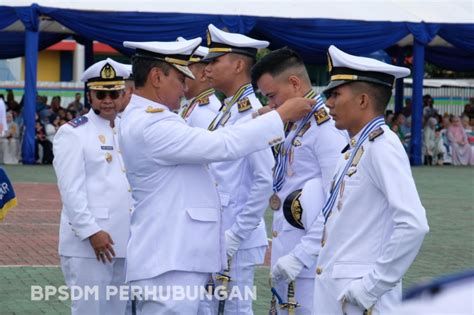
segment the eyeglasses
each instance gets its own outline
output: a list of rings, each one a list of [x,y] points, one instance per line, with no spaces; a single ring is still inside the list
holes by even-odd
[[[109,94],[109,97],[113,100],[115,100],[120,97],[120,96],[122,92],[121,90],[115,90],[109,91],[99,90],[95,92],[95,95],[98,100],[102,100],[105,99]]]

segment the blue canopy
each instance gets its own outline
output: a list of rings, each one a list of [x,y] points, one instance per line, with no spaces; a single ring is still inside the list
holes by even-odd
[[[421,165],[422,84],[425,59],[435,64],[449,69],[466,71],[474,69],[474,24],[458,24],[338,20],[334,19],[286,18],[179,13],[120,12],[87,11],[45,7],[34,4],[27,7],[12,7],[0,6],[0,30],[19,20],[26,26],[24,34],[2,31],[0,35],[0,59],[26,55],[24,113],[26,131],[22,149],[23,163],[28,164],[34,163],[35,138],[34,119],[36,88],[36,67],[38,51],[65,38],[65,34],[38,32],[39,16],[47,16],[65,26],[86,42],[96,40],[107,44],[128,55],[132,53],[121,45],[123,41],[166,41],[175,40],[179,35],[187,38],[204,37],[207,26],[211,23],[218,27],[270,41],[272,48],[288,46],[299,52],[307,64],[326,64],[326,50],[332,44],[351,54],[364,55],[392,47],[408,35],[413,35],[413,112],[411,157],[413,165]],[[430,47],[428,45],[436,35],[454,46],[450,48]],[[401,108],[402,98],[398,94],[396,108]],[[404,90],[397,88],[398,93]]]

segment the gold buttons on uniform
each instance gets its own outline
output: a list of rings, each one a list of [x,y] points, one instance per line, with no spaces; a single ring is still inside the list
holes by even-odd
[[[129,212],[132,212],[132,208],[129,208]]]
[[[316,270],[316,274],[319,275],[321,274],[323,270],[322,269],[321,267],[317,267]]]
[[[273,231],[272,234],[272,235],[275,239],[278,235],[278,232],[277,231]]]
[[[353,148],[356,144],[356,141],[353,137],[350,141],[351,148],[352,146]]]
[[[126,172],[125,168],[122,168],[122,172],[125,173]]]
[[[128,190],[128,192],[132,192],[131,186]]]

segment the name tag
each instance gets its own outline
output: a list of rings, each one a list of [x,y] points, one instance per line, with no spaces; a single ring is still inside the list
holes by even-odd
[[[104,150],[113,150],[113,146],[101,146],[101,149]]]

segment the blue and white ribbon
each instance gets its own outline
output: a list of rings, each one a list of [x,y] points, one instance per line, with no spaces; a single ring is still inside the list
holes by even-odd
[[[372,120],[365,126],[357,143],[348,160],[348,161],[343,170],[340,174],[331,192],[329,197],[324,206],[322,210],[326,223],[331,213],[341,186],[343,179],[352,163],[356,154],[362,145],[369,136],[371,132],[384,125],[385,123],[383,116],[378,116]]]
[[[316,112],[324,106],[323,98],[319,94],[315,96],[315,92],[312,90],[304,96],[307,99],[314,98],[316,102],[312,109],[300,122],[296,130],[292,133],[290,132],[286,138],[283,144],[280,146],[279,151],[276,157],[276,163],[274,172],[273,177],[273,189],[275,193],[281,190],[285,181],[285,177],[286,171],[288,166],[289,154],[288,154],[294,140],[298,135],[302,128],[304,127],[314,114]]]

